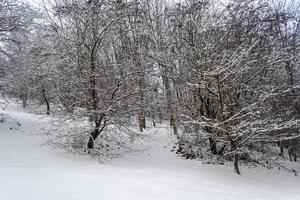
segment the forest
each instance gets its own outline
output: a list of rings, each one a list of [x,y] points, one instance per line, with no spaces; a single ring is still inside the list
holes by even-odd
[[[222,165],[230,161],[235,172],[241,174],[239,164],[247,165],[254,164],[266,167],[278,167],[275,161],[282,160],[297,162],[300,155],[300,6],[298,1],[246,0],[189,0],[176,2],[164,0],[46,0],[39,1],[39,6],[20,0],[0,0],[0,90],[4,104],[12,99],[25,109],[32,104],[42,106],[43,114],[54,119],[51,130],[47,131],[49,145],[93,157],[118,157],[123,152],[135,151],[130,145],[147,137],[147,129],[164,125],[176,139],[172,152],[183,159],[204,160],[208,163]]]

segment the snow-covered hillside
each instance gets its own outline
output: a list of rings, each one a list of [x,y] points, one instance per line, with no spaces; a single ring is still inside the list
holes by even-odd
[[[120,199],[137,200],[245,200],[295,200],[300,199],[300,177],[287,173],[274,170],[241,168],[242,176],[236,175],[229,166],[204,165],[200,161],[190,160],[183,160],[171,151],[175,141],[165,128],[159,128],[148,130],[149,137],[145,141],[145,146],[150,147],[147,151],[130,154],[122,158],[112,160],[100,165],[97,160],[73,154],[69,154],[64,151],[50,148],[45,144],[45,138],[39,134],[42,126],[40,122],[43,116],[34,115],[24,111],[11,108],[5,111],[0,111],[21,123],[21,127],[14,121],[5,121],[0,124],[0,200],[116,200]]]

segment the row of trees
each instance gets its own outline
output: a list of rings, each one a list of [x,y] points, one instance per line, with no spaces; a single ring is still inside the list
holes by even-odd
[[[296,160],[299,143],[299,118],[300,114],[299,83],[300,12],[297,3],[250,0],[231,0],[223,4],[213,0],[189,0],[182,4],[171,4],[164,0],[96,0],[80,1],[72,0],[50,1],[44,3],[42,13],[15,1],[0,1],[1,18],[0,23],[1,55],[1,90],[5,93],[22,99],[24,108],[28,99],[38,99],[45,103],[49,115],[51,104],[62,105],[64,118],[81,120],[88,119],[91,125],[78,134],[69,134],[65,137],[73,137],[73,147],[87,148],[90,152],[104,148],[103,142],[121,144],[125,135],[133,138],[138,135],[132,128],[137,121],[140,133],[146,128],[166,119],[179,139],[179,149],[188,158],[199,157],[206,151],[213,155],[228,159],[233,159],[235,171],[239,174],[238,161],[259,150],[258,146],[265,145],[272,146],[276,144],[282,156],[287,148],[291,159]],[[113,134],[107,135],[113,128],[125,134],[117,136]]]

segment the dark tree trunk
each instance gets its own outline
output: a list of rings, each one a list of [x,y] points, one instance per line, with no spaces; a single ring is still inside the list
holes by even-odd
[[[289,149],[288,151],[289,159],[292,163],[292,150]]]
[[[143,129],[147,128],[146,127],[146,123],[145,114],[143,109],[142,108],[138,115],[139,124],[140,132],[143,132]]]
[[[239,164],[239,156],[237,151],[236,153],[237,147],[237,146],[235,142],[229,134],[227,133],[228,140],[229,140],[231,145],[231,149],[234,153],[234,159],[233,157],[234,163],[233,162],[234,166],[234,171],[239,175],[240,175]]]
[[[27,104],[27,98],[22,98],[22,104],[23,108],[26,108]]]
[[[100,133],[99,132],[99,128],[98,130],[99,126],[98,128],[96,127],[94,131],[90,134],[90,136],[87,146],[89,149],[93,149],[94,147],[94,141],[96,140]]]
[[[173,129],[174,134],[177,135],[177,128],[175,114],[174,103],[172,95],[171,87],[170,82],[168,76],[168,71],[166,66],[160,64],[161,68],[161,75],[165,91],[166,98],[167,110],[167,111],[169,115],[170,125]]]
[[[170,124],[173,129],[173,132],[176,136],[177,134],[177,127],[174,115],[172,114],[171,113],[170,120]]]
[[[297,159],[297,149],[294,147],[293,147],[289,149],[288,152],[290,161],[295,161],[296,163]]]
[[[280,147],[280,156],[283,157],[284,157],[284,149],[282,144]]]
[[[210,152],[211,150],[212,154],[217,155],[218,154],[217,149],[216,143],[214,139],[213,138],[209,138],[210,148]]]
[[[23,108],[26,108],[27,105],[28,95],[27,93],[24,93],[20,95],[20,99],[22,100],[22,104]]]
[[[94,147],[95,140],[96,140],[100,133],[100,131],[99,129],[103,118],[100,117],[98,120],[98,116],[97,113],[98,107],[98,103],[99,101],[96,86],[96,79],[95,75],[96,75],[95,55],[98,43],[99,42],[95,42],[91,51],[90,58],[90,75],[89,80],[90,86],[89,90],[90,100],[88,108],[91,112],[90,120],[95,122],[95,127],[93,131],[90,134],[89,140],[87,146],[89,149],[93,149]]]
[[[106,125],[105,114],[101,114],[99,117],[99,120],[95,123],[95,127],[94,132],[93,130],[90,134],[89,140],[87,144],[87,146],[89,149],[93,149],[95,145],[94,146],[95,142],[95,141],[105,127]],[[103,124],[101,128],[101,126],[103,120]]]
[[[239,156],[240,155],[236,154],[234,156],[234,169],[237,174],[240,175],[239,164]]]
[[[142,130],[145,129],[146,129],[146,124],[145,107],[145,103],[144,90],[145,86],[144,79],[145,74],[144,73],[144,68],[140,62],[141,61],[137,61],[138,68],[142,71],[138,74],[138,87],[139,91],[138,98],[139,111],[138,116],[140,132],[144,131]],[[137,58],[135,59],[139,60],[138,55],[136,55]]]
[[[47,115],[50,115],[50,104],[46,94],[46,92],[43,86],[42,91],[42,95],[45,102],[47,109],[47,113],[46,111]]]
[[[152,116],[152,122],[154,128],[156,126],[155,115],[153,111]]]

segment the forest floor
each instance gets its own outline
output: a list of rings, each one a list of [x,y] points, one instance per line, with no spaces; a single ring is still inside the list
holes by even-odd
[[[0,200],[7,200],[118,200],[237,200],[295,200],[300,199],[300,177],[274,169],[270,169],[241,167],[242,176],[236,175],[230,166],[206,165],[199,161],[193,160],[183,160],[171,150],[174,145],[175,139],[168,132],[167,128],[152,128],[147,131],[149,137],[144,141],[144,145],[150,148],[145,151],[128,154],[123,157],[107,161],[101,164],[95,159],[79,155],[70,154],[62,150],[51,148],[45,144],[45,138],[41,133],[41,119],[47,116],[33,114],[13,106],[0,112],[8,115],[19,122],[20,126],[10,120],[0,123]]]

